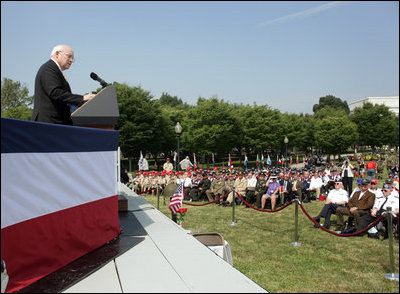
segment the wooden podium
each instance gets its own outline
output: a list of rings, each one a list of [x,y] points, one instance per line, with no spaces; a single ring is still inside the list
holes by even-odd
[[[108,86],[100,91],[94,98],[87,102],[77,109],[71,114],[71,118],[74,126],[88,127],[106,129],[113,130],[118,120],[119,116],[119,111],[115,86]]]

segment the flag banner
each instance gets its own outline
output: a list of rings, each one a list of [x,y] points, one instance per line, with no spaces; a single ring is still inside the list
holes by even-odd
[[[170,202],[169,207],[169,208],[172,213],[176,214],[181,207],[182,205],[184,194],[184,188],[183,183],[181,183],[173,195]]]
[[[174,151],[173,159],[174,163],[174,168],[176,171],[177,167],[177,152]]]
[[[118,131],[78,127],[1,118],[1,259],[5,260],[9,277],[7,292],[16,291],[55,271],[76,259],[97,248],[116,237],[120,232],[118,213],[117,172]]]
[[[196,155],[197,154],[193,153],[194,161],[194,168],[196,171],[197,168],[197,164]]]
[[[244,162],[244,166],[248,167],[247,166],[248,162],[248,158],[246,154],[245,156]]]
[[[297,154],[296,160],[296,164],[299,164],[299,158]]]
[[[290,157],[290,165],[294,164],[293,163],[293,160],[291,155]]]
[[[229,159],[228,166],[230,167],[234,166],[232,164],[231,156],[229,152]]]
[[[257,167],[260,163],[259,155],[257,153],[256,163]]]
[[[271,165],[272,164],[269,154],[267,160],[267,165]]]

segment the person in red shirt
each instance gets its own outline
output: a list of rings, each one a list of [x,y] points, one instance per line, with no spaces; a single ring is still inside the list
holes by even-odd
[[[371,160],[367,162],[366,166],[367,172],[367,176],[368,180],[371,180],[375,178],[376,166],[376,165],[372,160],[371,158]]]

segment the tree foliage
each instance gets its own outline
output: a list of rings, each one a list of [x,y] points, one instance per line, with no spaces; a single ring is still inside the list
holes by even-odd
[[[170,132],[164,132],[168,125],[166,125],[166,119],[162,114],[159,105],[153,101],[153,97],[149,92],[144,90],[139,87],[131,87],[125,84],[114,83],[117,93],[120,116],[116,128],[119,132],[120,136],[120,144],[123,154],[128,157],[134,157],[139,155],[140,151],[146,152],[156,153],[166,147],[164,145],[170,135]]]
[[[120,117],[116,127],[119,132],[121,150],[125,157],[138,158],[141,150],[144,154],[152,154],[155,158],[162,154],[169,157],[176,148],[176,135],[173,129],[178,121],[183,127],[180,149],[182,153],[204,155],[218,154],[222,156],[232,153],[254,155],[262,153],[282,154],[288,146],[288,151],[306,153],[316,149],[323,153],[338,154],[355,145],[376,147],[386,145],[399,146],[399,117],[390,112],[388,106],[366,103],[361,107],[355,109],[350,116],[347,102],[331,95],[320,98],[313,108],[314,114],[293,114],[283,113],[266,105],[245,105],[231,104],[215,97],[207,98],[199,98],[195,106],[184,103],[180,98],[164,93],[156,100],[149,91],[140,88],[114,82],[117,92]],[[29,96],[27,87],[4,77],[1,87],[2,117],[21,119],[30,119],[32,111],[30,107],[34,98]],[[290,140],[286,147],[284,140],[286,136]]]
[[[184,130],[182,137],[182,143],[183,149],[192,152],[196,152],[204,154],[211,154],[212,152],[223,153],[227,153],[235,146],[241,131],[241,127],[237,118],[233,112],[232,106],[225,102],[221,101],[214,97],[210,99],[198,98],[197,107],[190,109],[187,114],[186,118],[181,124]]]
[[[318,111],[328,106],[338,109],[343,109],[348,115],[350,112],[347,102],[348,101],[343,101],[339,98],[336,97],[332,95],[326,95],[328,96],[320,97],[319,99],[319,103],[313,106],[313,110],[314,114]]]
[[[10,118],[27,120],[31,118],[32,110],[29,106],[33,103],[33,96],[29,97],[29,92],[26,86],[7,78],[3,78],[1,85],[1,116]]]
[[[357,133],[360,135],[357,144],[363,146],[370,145],[368,146],[376,147],[384,145],[398,145],[399,139],[399,117],[392,113],[386,105],[374,105],[370,103],[364,103],[362,107],[355,108],[354,113],[350,117],[357,127]]]

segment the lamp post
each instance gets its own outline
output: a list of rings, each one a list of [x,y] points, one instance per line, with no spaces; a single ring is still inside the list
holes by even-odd
[[[287,145],[289,141],[289,140],[285,135],[284,142],[286,146],[285,159],[285,168],[287,165]]]
[[[177,156],[178,160],[177,165],[177,170],[179,171],[180,158],[179,153],[179,148],[180,136],[182,132],[182,127],[178,121],[175,127],[175,132],[177,136]]]

